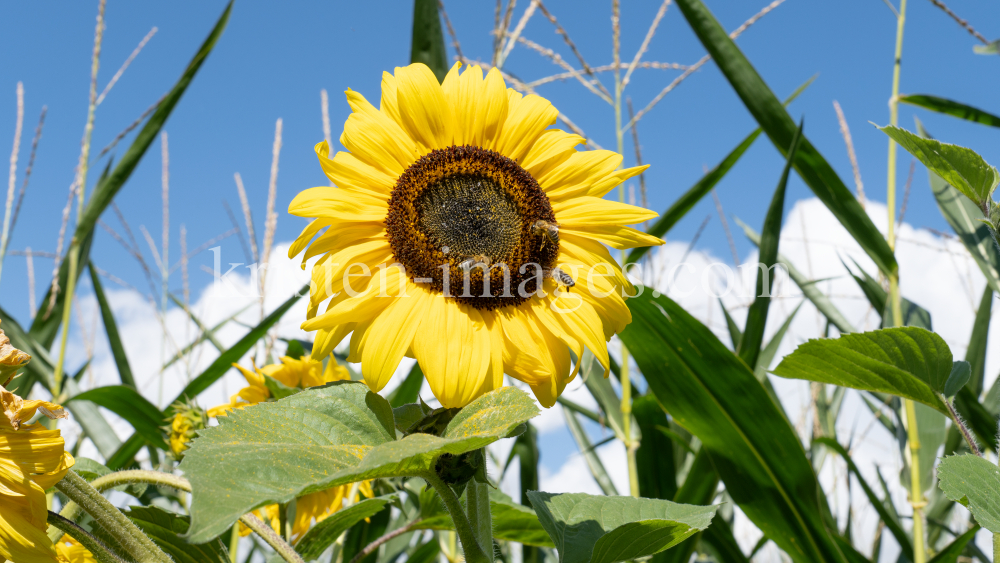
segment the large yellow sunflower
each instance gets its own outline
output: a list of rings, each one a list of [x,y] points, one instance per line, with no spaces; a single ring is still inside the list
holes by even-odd
[[[64,418],[66,414],[60,406],[46,401],[33,400],[25,401],[0,386],[0,559],[29,563],[57,563],[57,553],[47,534],[47,507],[45,491],[57,483],[74,463],[73,457],[64,450],[64,442],[59,430],[50,430],[39,424],[24,424],[38,412],[53,418]]]
[[[330,158],[330,147],[324,142],[315,147],[322,168],[336,187],[315,187],[299,193],[288,208],[291,214],[314,219],[290,248],[290,258],[305,251],[303,261],[322,254],[312,271],[311,298],[304,330],[316,330],[314,355],[324,357],[350,332],[350,361],[361,362],[364,379],[376,393],[386,385],[404,355],[416,358],[436,397],[444,407],[460,407],[502,384],[503,373],[529,384],[542,405],[550,407],[577,371],[571,369],[570,350],[580,358],[586,346],[608,369],[607,341],[632,320],[624,298],[633,288],[605,247],[626,248],[663,244],[659,239],[625,226],[657,217],[648,210],[602,199],[610,190],[646,167],[619,169],[622,155],[606,150],[576,151],[583,138],[551,127],[559,114],[549,101],[535,95],[524,96],[506,87],[499,71],[472,66],[461,74],[457,63],[440,85],[428,67],[415,64],[383,74],[380,110],[355,91],[345,93],[352,111],[339,142],[348,150]]]

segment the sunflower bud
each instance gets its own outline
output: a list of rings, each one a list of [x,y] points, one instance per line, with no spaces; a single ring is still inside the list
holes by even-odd
[[[4,387],[7,387],[14,377],[17,371],[31,360],[30,355],[12,346],[9,339],[0,328],[0,381]]]
[[[174,458],[179,461],[183,458],[185,452],[189,447],[191,441],[195,438],[198,431],[206,427],[207,415],[205,411],[194,403],[190,404],[179,401],[172,406],[175,413],[170,426],[164,429],[169,432],[169,444]]]

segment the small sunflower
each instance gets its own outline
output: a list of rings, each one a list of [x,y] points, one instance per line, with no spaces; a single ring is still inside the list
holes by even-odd
[[[336,187],[315,187],[299,193],[288,208],[292,215],[314,218],[288,251],[291,258],[305,251],[303,261],[322,254],[313,269],[308,319],[301,328],[316,331],[314,354],[325,357],[350,332],[350,362],[361,362],[364,379],[376,393],[385,387],[404,355],[416,358],[434,394],[445,408],[460,407],[502,384],[503,373],[529,384],[542,405],[550,407],[572,377],[570,350],[579,358],[587,347],[608,371],[607,341],[632,320],[624,298],[633,288],[604,245],[620,249],[662,244],[662,240],[626,226],[657,217],[648,210],[602,199],[609,191],[646,167],[619,169],[623,156],[607,150],[577,151],[584,138],[551,127],[559,114],[549,101],[535,95],[524,96],[508,88],[495,68],[485,76],[478,65],[461,72],[457,63],[440,84],[426,65],[414,64],[383,75],[380,109],[354,90],[345,92],[352,111],[339,142],[349,151],[331,156],[325,141],[315,147],[323,170]]]
[[[63,418],[67,416],[60,406],[49,402],[33,400],[25,401],[0,386],[0,559],[22,562],[57,563],[57,553],[47,535],[47,507],[45,490],[59,482],[74,463],[74,458],[63,449],[65,445],[59,430],[50,430],[40,424],[24,424],[38,411],[51,418]]]
[[[168,434],[171,453],[176,460],[183,459],[185,451],[190,447],[190,443],[196,436],[198,431],[206,427],[208,418],[206,411],[193,402],[185,402],[181,401],[173,404],[174,415],[170,425],[165,428]]]
[[[300,539],[315,522],[317,524],[343,508],[348,496],[353,495],[348,504],[355,504],[363,495],[367,498],[374,498],[374,493],[371,486],[371,481],[365,481],[357,484],[357,488],[352,484],[343,485],[312,493],[296,499],[295,516],[291,531],[293,540]],[[280,531],[280,520],[279,505],[267,505],[253,513],[268,522],[275,531]],[[241,523],[240,534],[247,537],[252,531]]]
[[[82,545],[70,536],[67,535],[55,545],[58,563],[98,563],[94,556]]]

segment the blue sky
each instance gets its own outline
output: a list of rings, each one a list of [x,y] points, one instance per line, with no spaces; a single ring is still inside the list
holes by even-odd
[[[349,111],[341,93],[349,87],[377,100],[381,72],[408,63],[412,8],[410,2],[269,2],[238,0],[228,29],[167,124],[170,142],[171,216],[171,257],[179,257],[178,227],[187,226],[189,249],[231,228],[221,203],[224,199],[239,213],[233,172],[243,174],[260,235],[262,228],[275,119],[285,120],[278,185],[278,241],[293,239],[305,222],[284,213],[289,201],[302,189],[325,183],[311,147],[322,138],[319,91],[328,89],[334,139]],[[794,118],[805,117],[806,133],[852,188],[850,167],[831,102],[839,99],[852,130],[868,197],[884,201],[886,138],[867,122],[887,123],[895,18],[881,0],[826,2],[789,0],[746,32],[738,42],[777,95],[782,98],[815,73],[818,79],[791,109]],[[0,155],[9,155],[14,127],[16,82],[25,82],[26,112],[18,187],[40,107],[48,105],[48,117],[22,213],[10,248],[53,251],[67,189],[72,179],[85,118],[96,2],[3,4],[0,25]],[[225,5],[222,1],[128,3],[110,0],[98,88],[103,87],[151,26],[160,29],[98,110],[93,148],[102,148],[173,84]],[[650,207],[662,211],[756,126],[712,62],[665,98],[638,126],[645,161],[653,165],[647,176]],[[1000,59],[971,54],[975,40],[928,1],[911,0],[905,43],[902,92],[942,95],[997,112],[995,76]],[[717,189],[726,212],[759,227],[781,170],[782,160],[767,139],[761,139]],[[593,66],[611,63],[610,2],[546,2]],[[160,146],[155,144],[116,200],[135,231],[144,224],[159,245],[161,228]],[[614,148],[612,108],[572,81],[543,86],[540,90],[605,148]],[[916,114],[938,138],[974,147],[995,163],[1000,162],[997,131],[903,106],[899,123],[911,128]],[[467,57],[489,60],[493,3],[451,1],[445,3]],[[675,6],[671,6],[644,60],[691,64],[704,53]],[[707,198],[670,233],[671,240],[689,240],[706,217],[712,217],[697,246],[728,260],[730,252],[711,198]],[[99,231],[92,257],[97,265],[140,288],[147,287],[137,264],[104,231]],[[623,2],[623,59],[631,59],[659,5],[657,0]],[[24,258],[8,257],[0,284],[3,307],[23,320],[28,312]],[[947,230],[933,202],[924,171],[918,166],[905,219],[916,226]],[[680,71],[638,70],[626,93],[641,108]],[[505,68],[527,80],[561,71],[538,54],[518,45]],[[995,9],[986,3],[955,2],[953,8],[991,39],[1000,36]],[[727,28],[735,28],[761,8],[765,2],[718,0],[707,3]],[[523,34],[576,62],[545,19],[536,13]],[[207,252],[193,261],[192,285],[196,290],[212,280],[197,267],[212,262]],[[223,242],[223,261],[244,261],[237,239]],[[52,262],[37,258],[38,294],[42,295]],[[796,177],[790,185],[789,202],[812,195]],[[741,257],[752,247],[734,233]],[[905,154],[900,160],[901,185],[910,161]],[[631,143],[626,141],[626,165],[634,160]],[[515,11],[515,21],[528,3],[522,0]],[[111,213],[104,220],[119,229]]]

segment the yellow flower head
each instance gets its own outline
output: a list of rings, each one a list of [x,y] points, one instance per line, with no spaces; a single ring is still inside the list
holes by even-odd
[[[74,539],[67,535],[55,545],[57,556],[58,563],[98,563],[94,557],[87,549]]]
[[[0,328],[0,385],[6,387],[16,374],[18,370],[30,361],[31,357],[30,355],[12,346],[9,339]]]
[[[197,431],[205,428],[208,416],[205,411],[195,404],[179,402],[174,405],[174,416],[168,429],[169,433],[169,444],[174,458],[178,460],[182,459],[185,451],[189,448],[191,442],[196,436]]]
[[[5,415],[0,417],[0,558],[18,562],[53,563],[57,561],[56,551],[47,535],[47,510],[45,490],[55,485],[74,463],[74,458],[63,449],[65,445],[59,430],[50,430],[39,424],[24,424],[37,410],[50,417],[64,417],[65,413],[59,405],[42,401],[25,401],[4,389],[0,389],[0,410]]]
[[[271,393],[267,385],[266,376],[287,387],[302,389],[324,385],[328,382],[351,379],[347,368],[339,364],[331,357],[325,369],[321,361],[312,359],[310,355],[305,355],[300,358],[280,357],[281,364],[273,364],[251,371],[237,364],[233,364],[244,376],[249,385],[230,397],[230,403],[209,409],[208,416],[213,417],[223,416],[230,410],[244,408],[271,399]]]
[[[559,113],[548,100],[535,95],[524,96],[507,87],[499,72],[454,66],[440,85],[428,67],[418,63],[383,74],[379,109],[354,90],[346,93],[351,112],[339,141],[348,150],[332,156],[325,141],[315,147],[322,168],[336,187],[315,187],[301,192],[288,207],[291,214],[314,219],[290,248],[289,255],[322,256],[313,268],[308,319],[301,328],[317,331],[313,354],[323,358],[350,332],[350,362],[361,362],[364,379],[374,392],[384,388],[404,355],[416,358],[436,397],[444,407],[460,407],[501,384],[504,372],[530,385],[541,404],[550,407],[577,371],[571,369],[570,350],[579,358],[587,347],[608,370],[607,341],[632,320],[624,298],[633,288],[604,245],[619,249],[662,244],[662,240],[626,226],[656,217],[655,212],[603,199],[608,192],[646,167],[621,169],[622,155],[607,150],[577,151],[584,138],[552,128]]]

